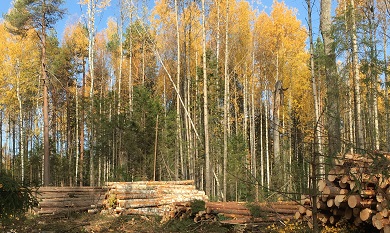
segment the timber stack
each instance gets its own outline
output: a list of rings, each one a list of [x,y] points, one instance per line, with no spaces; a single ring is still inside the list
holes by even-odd
[[[35,213],[42,215],[47,215],[68,214],[74,212],[78,212],[87,211],[91,213],[95,213],[99,210],[97,209],[102,207],[102,203],[105,197],[106,188],[100,187],[41,187],[33,192],[38,201],[38,208],[34,209]]]
[[[193,180],[186,180],[182,181],[150,181],[128,182],[107,182],[108,190],[104,204],[107,209],[113,209],[118,214],[138,214],[143,215],[178,216],[178,211],[189,213],[190,209],[188,203],[195,200],[207,201],[208,197],[206,196],[204,191],[197,190]]]
[[[382,232],[390,233],[390,213],[389,209],[390,199],[390,179],[385,175],[388,171],[390,163],[390,155],[383,152],[376,152],[372,155],[347,154],[342,158],[335,159],[335,166],[329,171],[327,179],[318,181],[318,190],[320,194],[316,204],[318,211],[318,220],[325,225],[334,225],[343,218],[358,226],[364,222],[371,224]],[[303,210],[296,214],[297,219],[306,217],[311,212],[311,208],[307,208],[302,214]]]
[[[201,211],[195,216],[194,221],[196,222],[209,221],[213,222],[220,218],[227,219],[219,221],[224,224],[253,224],[257,225],[274,223],[284,221],[289,219],[293,219],[296,212],[299,206],[297,202],[287,201],[279,201],[281,202],[259,203],[252,203],[248,204],[244,202],[207,202],[204,211]]]

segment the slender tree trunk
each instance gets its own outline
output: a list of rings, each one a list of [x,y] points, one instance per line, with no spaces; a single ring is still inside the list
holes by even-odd
[[[388,85],[385,85],[385,93],[384,97],[385,103],[385,111],[386,117],[385,130],[387,150],[389,151],[390,149],[390,112],[389,89]],[[385,68],[384,76],[385,78],[385,82],[388,83],[390,82],[388,74],[388,68],[387,51],[387,20],[386,16],[384,20],[383,31],[383,53]]]
[[[311,74],[312,88],[314,103],[314,108],[316,120],[315,119],[314,138],[314,149],[312,157],[312,181],[311,179],[312,187],[312,203],[317,203],[317,169],[320,175],[319,177],[324,178],[325,176],[325,172],[324,157],[322,153],[321,136],[320,127],[319,129],[320,118],[318,106],[317,88],[317,84],[315,76],[314,63],[314,49],[313,40],[312,17],[312,5],[311,0],[306,0],[308,13],[308,17],[310,52],[310,66]],[[313,206],[312,212],[313,216],[313,232],[317,233],[319,231],[317,219],[317,205]],[[317,167],[317,163],[319,163],[318,168]]]
[[[269,151],[269,122],[268,124],[269,116],[269,112],[268,108],[269,102],[269,98],[268,94],[265,95],[267,95],[266,99],[265,108],[265,143],[266,149],[265,147],[266,156],[267,178],[267,187],[269,190],[270,186],[271,170]]]
[[[314,145],[317,153],[318,151],[319,159],[318,157],[319,167],[318,165],[320,177],[324,178],[325,174],[325,170],[324,159],[322,148],[322,134],[320,130],[320,116],[318,99],[317,88],[317,81],[315,76],[314,55],[313,33],[312,20],[312,5],[311,0],[306,0],[308,8],[308,20],[310,48],[310,68],[311,74],[312,90],[314,103],[315,121],[314,131],[314,135],[316,139],[317,145]],[[316,154],[312,156],[316,156]]]
[[[76,149],[75,168],[75,186],[79,185],[78,184],[79,163],[79,159],[80,153],[79,154],[80,149],[79,130],[79,105],[78,94],[79,96],[77,83],[76,81],[75,89],[75,93],[76,109],[76,117],[75,115],[76,126],[75,131],[76,129],[75,135],[76,133],[76,144],[75,151]]]
[[[121,0],[119,2],[120,6],[120,10],[119,31],[119,51],[120,55],[119,68],[118,87],[118,115],[120,114],[121,110],[121,98],[122,80],[122,76],[123,58],[123,27],[124,15],[123,10],[124,12],[123,5],[123,1]]]
[[[48,96],[48,80],[46,70],[46,24],[45,13],[42,18],[41,23],[42,28],[41,29],[42,51],[41,70],[43,82],[43,105],[44,127],[44,173],[43,186],[50,186],[50,155],[49,132],[49,120],[48,113],[49,109]],[[42,5],[43,9],[46,7]]]
[[[355,126],[356,130],[355,133],[356,143],[356,147],[362,150],[364,146],[363,143],[363,131],[361,111],[361,102],[360,79],[358,63],[358,54],[357,39],[356,16],[356,11],[354,1],[356,0],[351,0],[352,16],[351,14],[352,26],[352,67],[353,75],[354,97],[354,101],[355,113],[354,111],[355,119]]]
[[[251,158],[251,165],[252,163],[251,172],[253,177],[255,181],[255,201],[258,201],[258,191],[257,170],[257,165],[256,158],[257,160],[256,153],[256,135],[255,128],[256,130],[255,123],[255,87],[254,76],[252,76],[251,81],[251,92],[250,97],[251,97],[250,101],[251,105],[250,110],[251,110],[250,123],[250,138]]]
[[[23,184],[24,182],[25,171],[24,160],[24,133],[23,120],[23,116],[22,99],[20,91],[20,68],[19,61],[17,61],[17,96],[19,107],[19,123],[20,147],[21,168],[21,180]]]
[[[202,33],[203,63],[203,94],[204,126],[204,133],[205,161],[205,175],[206,195],[210,195],[211,193],[211,183],[212,181],[211,176],[210,165],[209,142],[209,135],[208,116],[209,118],[208,109],[208,96],[207,77],[206,54],[206,33],[205,10],[206,12],[205,5],[205,0],[202,0]]]
[[[181,150],[181,146],[182,142],[181,137],[181,131],[180,102],[179,97],[180,99],[180,89],[181,91],[180,84],[180,66],[181,58],[180,60],[181,55],[180,48],[180,39],[179,22],[178,1],[179,0],[175,0],[175,7],[176,31],[177,53],[177,74],[176,85],[178,89],[176,100],[176,125],[177,129],[176,134],[176,158],[175,175],[177,180],[179,177],[179,166],[183,165]],[[179,158],[181,162],[179,165],[179,160]],[[183,173],[183,169],[181,172]]]
[[[229,34],[228,36],[229,24],[229,1],[227,1],[226,3],[226,7],[225,30],[225,51],[224,78],[225,76],[224,85],[224,139],[223,162],[223,201],[226,201],[227,185],[227,171],[228,149],[228,144],[229,124],[229,116],[230,104],[229,91],[230,87],[229,82],[228,63],[229,51],[228,47],[229,45],[228,40]]]
[[[89,0],[88,7],[88,22],[89,42],[88,51],[89,53],[88,58],[89,72],[91,83],[89,96],[90,98],[90,114],[94,113],[93,112],[94,96],[94,52],[95,30],[95,20],[96,4],[95,0]],[[94,133],[94,127],[92,121],[90,121],[89,131],[90,155],[90,186],[94,186],[94,162],[93,164],[94,156],[94,140],[95,142]]]
[[[82,76],[83,76],[82,80],[81,93],[81,108],[80,135],[80,173],[79,171],[80,177],[80,186],[83,186],[83,182],[84,176],[83,177],[84,159],[84,136],[85,138],[84,130],[84,126],[85,120],[84,122],[85,116],[85,80],[86,76],[85,69],[86,63],[85,65],[85,60],[83,57],[83,72]]]
[[[336,73],[336,65],[334,47],[334,42],[332,34],[331,25],[331,0],[321,0],[320,28],[324,43],[324,48],[326,63],[326,70],[327,98],[327,108],[328,130],[329,156],[335,156],[341,149],[340,121],[339,104],[339,80]]]
[[[133,52],[133,43],[131,26],[132,22],[133,9],[131,6],[130,13],[130,21],[129,46],[129,79],[128,83],[129,99],[129,106],[130,116],[132,115],[133,109],[133,76],[132,72],[133,70],[132,68],[133,64],[132,60]]]

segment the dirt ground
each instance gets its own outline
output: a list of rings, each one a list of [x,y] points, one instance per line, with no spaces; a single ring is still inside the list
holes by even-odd
[[[7,223],[3,223],[0,228],[0,232],[25,233],[23,232],[34,233],[76,233],[89,232],[93,233],[106,232],[114,232],[137,233],[142,232],[146,233],[161,232],[191,232],[200,233],[205,232],[226,233],[245,232],[245,230],[236,226],[224,226],[217,223],[194,223],[192,219],[182,220],[183,221],[176,220],[165,223],[160,223],[161,218],[152,216],[143,216],[133,215],[119,216],[98,214],[76,213],[68,216],[38,216],[28,215],[23,219],[13,220]]]

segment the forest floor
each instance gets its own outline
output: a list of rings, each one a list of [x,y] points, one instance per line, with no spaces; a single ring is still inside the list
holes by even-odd
[[[119,216],[98,214],[77,213],[66,216],[37,216],[27,215],[26,218],[13,220],[13,221],[0,225],[0,232],[18,233],[22,233],[26,232],[31,233],[74,233],[91,232],[95,233],[106,232],[142,233],[187,232],[201,233],[206,232],[227,233],[246,232],[241,226],[228,226],[217,223],[194,223],[192,219],[182,220],[175,220],[164,223],[160,223],[160,217],[132,215]]]

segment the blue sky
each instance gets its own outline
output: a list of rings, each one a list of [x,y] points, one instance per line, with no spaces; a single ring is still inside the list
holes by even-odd
[[[66,24],[75,22],[77,21],[86,14],[86,7],[78,4],[79,0],[65,0],[64,8],[67,9],[67,13],[62,20],[57,23],[55,27],[59,38],[61,38]],[[100,30],[106,27],[107,19],[111,17],[117,18],[119,14],[118,7],[118,0],[111,0],[111,5],[106,9],[97,17],[96,22],[96,27]],[[306,26],[306,6],[305,0],[284,0],[285,4],[290,7],[298,9],[297,17],[301,20],[302,24]],[[258,11],[264,11],[269,12],[272,6],[273,0],[249,0],[249,2],[254,3],[255,7]],[[313,17],[314,33],[317,34],[318,29],[319,19],[318,21],[319,10],[317,6],[320,0],[314,0],[317,2],[313,9]],[[0,12],[1,16],[6,13],[11,6],[12,0],[1,0],[0,8]],[[151,8],[154,4],[154,0],[146,0]]]

